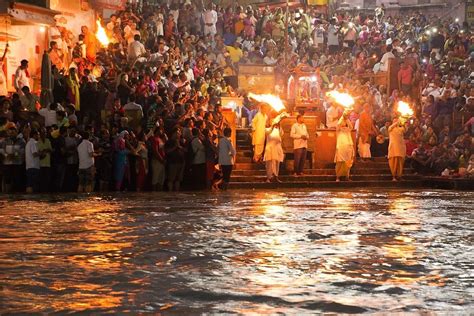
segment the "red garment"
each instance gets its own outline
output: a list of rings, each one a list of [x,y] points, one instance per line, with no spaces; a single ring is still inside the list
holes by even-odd
[[[174,34],[175,28],[175,24],[173,19],[169,19],[165,26],[164,34],[166,39],[169,40]]]
[[[147,174],[146,171],[145,166],[145,162],[141,157],[137,157],[136,164],[137,162],[137,179],[136,181],[137,191],[143,191],[145,187],[145,183]]]
[[[193,69],[194,77],[196,78],[200,77],[204,77],[205,72],[203,68],[200,68],[196,65]]]
[[[411,156],[413,151],[419,146],[414,142],[409,141],[411,140],[406,140],[406,154],[407,156]]]
[[[214,177],[215,169],[215,163],[212,161],[206,161],[206,178],[207,188],[211,188]]]
[[[159,157],[163,159],[164,159],[165,155],[164,144],[165,144],[164,140],[160,137],[158,136],[156,136],[152,138],[152,144],[153,156],[156,160]]]
[[[413,70],[410,65],[404,69],[403,68],[399,70],[398,75],[398,80],[404,85],[410,85],[412,82],[413,74]]]

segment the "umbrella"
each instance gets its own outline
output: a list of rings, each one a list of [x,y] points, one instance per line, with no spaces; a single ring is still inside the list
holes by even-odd
[[[45,107],[52,103],[54,100],[52,92],[53,86],[53,80],[51,62],[49,55],[47,51],[45,51],[42,57],[41,78],[41,89],[40,102],[43,107]]]

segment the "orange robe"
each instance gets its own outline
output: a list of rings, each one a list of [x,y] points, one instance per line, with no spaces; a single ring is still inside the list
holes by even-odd
[[[362,158],[370,158],[371,156],[370,148],[371,140],[371,134],[373,131],[373,120],[370,114],[364,111],[360,114],[359,121],[359,128],[358,133],[359,137],[358,146],[359,156]]]
[[[86,46],[86,55],[87,59],[91,62],[95,62],[96,56],[96,48],[97,40],[94,34],[90,32],[86,33],[84,39],[84,43]]]

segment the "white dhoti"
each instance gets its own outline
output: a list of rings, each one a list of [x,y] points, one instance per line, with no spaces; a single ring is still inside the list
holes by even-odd
[[[211,25],[205,25],[204,28],[204,35],[212,34],[210,35],[214,36],[217,32],[217,30],[215,24]]]
[[[362,138],[359,138],[358,147],[358,152],[360,157],[363,158],[371,158],[370,143],[366,143],[362,141]]]
[[[272,179],[274,177],[278,177],[279,175],[279,173],[280,161],[276,160],[267,160],[266,162],[265,160],[266,174],[268,179]]]
[[[284,158],[284,154],[281,143],[281,138],[283,131],[278,128],[268,128],[266,131],[267,134],[265,150],[264,159],[266,166],[267,179],[270,179],[274,177],[278,177],[279,171],[280,162],[283,162]]]

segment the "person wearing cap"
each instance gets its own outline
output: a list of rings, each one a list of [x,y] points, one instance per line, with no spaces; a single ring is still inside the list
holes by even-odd
[[[16,89],[17,93],[21,93],[23,87],[27,87],[30,88],[30,75],[28,69],[28,60],[24,59],[22,59],[20,65],[15,72],[14,81],[14,88]]]
[[[7,135],[3,142],[0,142],[0,155],[3,156],[5,192],[21,192],[24,174],[24,168],[22,167],[25,157],[25,142],[23,137],[18,137],[17,127],[12,121],[6,124],[5,128]]]

